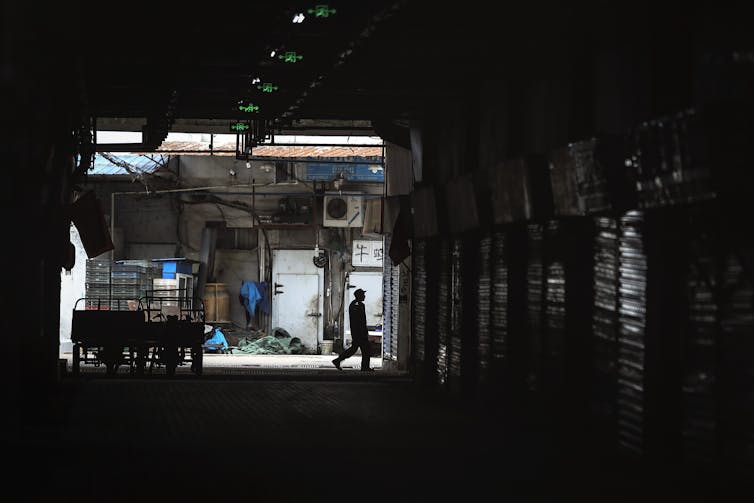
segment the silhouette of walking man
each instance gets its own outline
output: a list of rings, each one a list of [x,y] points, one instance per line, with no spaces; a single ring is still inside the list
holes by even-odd
[[[349,318],[352,338],[352,342],[350,347],[336,358],[331,361],[338,370],[342,370],[340,363],[354,354],[360,347],[362,356],[361,371],[374,371],[370,366],[370,351],[366,321],[365,306],[363,302],[365,298],[365,291],[361,289],[357,289],[354,293],[355,300],[353,300],[349,306]]]

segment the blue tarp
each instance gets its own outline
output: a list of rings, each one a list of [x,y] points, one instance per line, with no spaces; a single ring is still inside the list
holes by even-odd
[[[250,315],[253,315],[258,307],[264,313],[269,314],[270,312],[269,302],[265,295],[267,282],[242,281],[240,292],[240,294],[243,299],[244,305]]]
[[[205,341],[205,344],[221,344],[223,349],[227,349],[228,347],[227,341],[223,333],[219,327],[216,327],[213,334],[214,335]],[[213,349],[208,349],[208,351],[215,350]]]

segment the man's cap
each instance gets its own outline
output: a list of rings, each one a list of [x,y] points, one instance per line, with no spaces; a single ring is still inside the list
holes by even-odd
[[[361,289],[357,289],[356,291],[355,289],[354,295],[356,296],[360,294],[365,294],[366,292],[365,290]]]

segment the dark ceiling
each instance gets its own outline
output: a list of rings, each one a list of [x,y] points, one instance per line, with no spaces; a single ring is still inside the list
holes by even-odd
[[[232,4],[167,7],[162,5],[146,10],[130,9],[107,16],[105,8],[86,12],[91,24],[102,30],[97,46],[87,53],[87,88],[91,111],[99,117],[156,117],[169,114],[176,119],[225,119],[229,120],[307,118],[371,119],[374,113],[385,113],[383,106],[391,90],[384,88],[385,57],[374,58],[369,45],[387,26],[388,20],[405,8],[407,2],[380,0],[376,1],[283,2],[271,1],[249,1],[232,8]],[[303,23],[292,22],[297,13],[304,13]]]
[[[543,5],[504,6],[483,2],[438,3],[413,0],[329,1],[317,16],[318,2],[281,2],[269,0],[239,3],[239,7],[204,5],[189,8],[157,6],[146,10],[130,9],[108,14],[107,7],[87,11],[88,22],[101,30],[96,46],[88,52],[87,87],[92,112],[99,117],[171,117],[175,119],[268,119],[282,124],[301,119],[328,120],[403,121],[421,117],[426,109],[442,110],[452,100],[473,92],[479,77],[501,78],[502,73],[528,72],[546,64],[562,65],[550,56],[568,47],[568,40],[556,40],[570,29],[577,34],[582,8],[547,5],[547,15],[542,15]],[[299,11],[306,16],[302,23],[291,22]],[[286,53],[303,57],[294,62],[284,60]],[[264,92],[264,83],[273,84],[273,92]]]
[[[78,61],[88,112],[99,120],[122,119],[146,120],[153,144],[179,121],[268,121],[282,127],[297,121],[363,121],[374,124],[406,124],[409,120],[452,113],[458,103],[478,103],[481,82],[497,82],[523,89],[536,81],[562,81],[573,105],[591,100],[597,58],[602,66],[615,55],[615,67],[630,77],[637,62],[649,68],[651,83],[671,109],[690,96],[689,68],[700,43],[721,41],[733,33],[750,33],[738,9],[728,12],[720,5],[693,8],[688,2],[560,2],[541,0],[522,2],[432,2],[421,0],[364,0],[298,1],[256,0],[204,3],[141,1],[122,3],[82,1],[52,5],[44,12],[50,24],[39,29],[61,33],[69,29],[57,20],[54,8],[76,18]],[[31,20],[34,14],[32,4],[21,4]],[[292,22],[297,12],[306,16],[301,24]],[[48,38],[54,46],[57,34]]]

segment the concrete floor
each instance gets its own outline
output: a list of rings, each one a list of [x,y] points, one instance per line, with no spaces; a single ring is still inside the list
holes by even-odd
[[[361,370],[361,356],[350,357],[341,363],[342,372],[338,371],[331,362],[338,354],[324,355],[263,355],[241,354],[216,354],[208,353],[203,355],[203,370],[205,375],[248,375],[264,373],[268,374],[275,370],[281,373],[311,374],[324,376],[336,373],[350,373]],[[372,368],[384,375],[401,375],[405,373],[388,370],[389,365],[383,365],[383,359],[374,357],[370,359]],[[81,366],[82,372],[89,373],[103,373],[105,368],[87,364]],[[72,353],[62,353],[61,358],[66,360],[68,372],[72,369]],[[191,374],[188,364],[177,368],[177,374]],[[154,372],[163,373],[161,369],[155,367]],[[121,368],[119,373],[125,373],[127,369]]]
[[[602,445],[587,441],[583,431],[556,433],[555,418],[547,425],[525,411],[488,406],[489,400],[465,400],[446,391],[423,387],[408,377],[383,370],[371,373],[318,367],[329,356],[295,357],[284,365],[309,365],[317,368],[267,368],[268,374],[244,366],[254,358],[212,355],[208,360],[207,375],[178,374],[172,378],[158,373],[143,378],[122,374],[111,376],[93,372],[74,377],[66,373],[48,394],[25,397],[22,420],[16,431],[6,430],[3,450],[5,487],[18,493],[8,501],[210,501],[214,502],[327,501],[431,502],[436,501],[554,501],[658,501],[725,501],[724,492],[716,492],[682,471],[636,465],[615,457]]]

